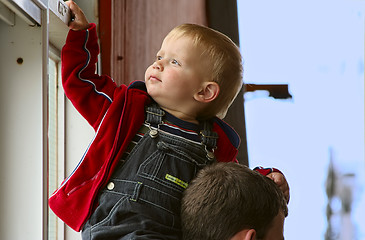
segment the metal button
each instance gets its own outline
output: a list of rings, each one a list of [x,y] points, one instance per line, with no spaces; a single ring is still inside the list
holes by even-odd
[[[107,189],[109,190],[113,190],[115,185],[114,184],[113,182],[109,182],[107,185]]]
[[[213,152],[208,151],[207,154],[208,155],[206,155],[209,160],[213,160],[215,156]]]
[[[154,129],[151,129],[149,133],[149,134],[151,138],[156,138],[158,135],[158,131]]]

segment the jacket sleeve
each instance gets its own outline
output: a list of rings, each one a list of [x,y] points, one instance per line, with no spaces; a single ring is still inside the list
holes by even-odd
[[[284,175],[281,171],[275,168],[264,168],[260,166],[256,167],[252,170],[259,172],[261,175],[266,176],[271,173],[274,172],[278,172]]]
[[[79,112],[88,122],[92,127],[96,130],[113,100],[113,95],[117,88],[117,87],[113,80],[107,76],[99,76],[96,72],[96,67],[99,51],[98,39],[95,24],[91,24],[89,29],[82,31],[77,31],[69,30],[67,38],[61,54],[62,66],[62,81],[65,93],[68,98]]]

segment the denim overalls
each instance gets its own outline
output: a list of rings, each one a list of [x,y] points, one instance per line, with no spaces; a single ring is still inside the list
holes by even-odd
[[[165,132],[153,127],[162,123],[165,112],[156,105],[151,105],[146,110],[146,123],[150,125],[149,131],[142,137],[124,162],[120,162],[105,188],[101,192],[99,198],[99,205],[85,225],[82,232],[83,239],[158,239],[172,239],[176,240],[181,238],[180,221],[180,209],[182,193],[192,179],[202,167],[216,161],[212,149],[216,147],[217,134],[211,131],[212,126],[208,122],[204,123],[204,129],[201,133],[202,139],[202,145],[191,141]]]

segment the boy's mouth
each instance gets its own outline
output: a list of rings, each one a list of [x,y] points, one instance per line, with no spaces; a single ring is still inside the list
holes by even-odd
[[[149,78],[149,80],[153,81],[157,81],[161,82],[161,80],[155,76],[151,75]]]

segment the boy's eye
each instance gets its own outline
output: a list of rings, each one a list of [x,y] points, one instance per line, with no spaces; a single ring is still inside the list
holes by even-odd
[[[172,65],[173,64],[180,66],[182,65],[175,59],[173,59],[172,61]]]
[[[156,56],[156,61],[163,59],[162,58],[162,56]]]

